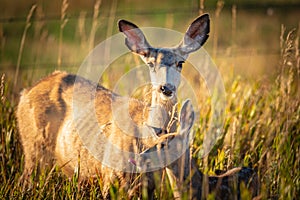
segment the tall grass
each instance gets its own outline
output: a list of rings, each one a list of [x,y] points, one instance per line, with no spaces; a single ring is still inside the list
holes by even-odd
[[[238,77],[231,79],[225,77],[226,83],[227,99],[226,118],[222,137],[205,160],[198,156],[198,150],[202,148],[203,136],[209,125],[210,107],[210,99],[202,101],[200,118],[195,127],[195,137],[193,145],[193,155],[201,171],[212,175],[218,170],[226,170],[238,166],[247,166],[255,168],[261,179],[261,199],[297,199],[300,189],[300,87],[300,75],[299,34],[296,30],[286,31],[283,26],[280,41],[281,56],[278,65],[277,77],[275,81],[259,80],[251,81]],[[102,197],[102,180],[99,178],[79,184],[77,171],[72,178],[65,177],[58,168],[46,170],[39,178],[32,174],[32,179],[36,181],[28,187],[22,182],[23,160],[24,156],[19,138],[15,113],[17,102],[14,97],[14,84],[11,79],[4,74],[0,74],[1,78],[0,89],[0,125],[1,129],[0,138],[0,198],[30,199],[98,199]],[[172,196],[167,182],[163,177],[161,184],[166,186],[156,189],[156,198],[161,199],[168,199]],[[98,14],[101,1],[96,1],[92,29],[90,33],[89,44],[93,43],[98,25]],[[119,185],[116,183],[111,186],[110,192],[113,199],[126,198],[126,191],[119,191]],[[62,48],[63,31],[66,23],[66,10],[62,10],[61,26],[58,47]],[[82,28],[81,37],[85,36],[84,22],[80,21]],[[236,22],[236,8],[232,9],[234,25]],[[113,31],[111,27],[107,29],[107,35]],[[218,47],[216,42],[213,46],[216,52]],[[19,49],[22,55],[24,44]],[[58,56],[62,56],[62,49],[58,52]],[[62,63],[58,57],[58,67]],[[232,35],[237,34],[234,27]],[[216,14],[221,11],[222,4]],[[88,41],[84,37],[82,41]],[[33,80],[25,80],[29,83]],[[214,36],[217,41],[218,35]]]
[[[212,174],[217,170],[227,170],[234,166],[253,166],[260,175],[262,199],[296,199],[300,188],[300,177],[299,173],[300,163],[300,131],[299,68],[299,52],[298,45],[299,37],[293,32],[282,33],[281,41],[282,55],[276,83],[271,84],[260,81],[250,83],[239,78],[227,84],[227,115],[224,130],[225,137],[219,141],[208,157],[208,173]],[[6,198],[10,197],[21,198],[29,197],[35,199],[46,198],[73,199],[90,198],[94,199],[101,198],[101,179],[92,181],[79,185],[76,174],[70,179],[63,176],[57,168],[46,172],[29,188],[23,189],[23,183],[19,181],[21,176],[23,163],[23,155],[18,135],[16,118],[14,112],[16,107],[15,102],[10,101],[12,83],[2,74],[1,79],[1,102],[0,107],[1,111],[0,122],[1,130],[0,153],[0,183],[0,198]],[[202,134],[208,125],[208,120],[204,120],[209,113],[205,111],[201,114],[201,118],[196,130],[194,149],[202,145]],[[119,198],[125,194],[118,193],[118,184],[112,186],[112,196]],[[197,152],[192,155],[197,159],[200,169],[203,170],[202,160],[197,158]],[[157,195],[164,199],[165,195],[160,195],[161,190]],[[203,103],[209,105],[208,101]]]
[[[281,59],[279,65],[277,78],[275,83],[267,83],[263,81],[256,81],[251,83],[238,78],[231,83],[227,88],[227,112],[224,129],[224,137],[217,144],[214,149],[208,157],[208,173],[213,174],[217,170],[227,170],[235,166],[248,166],[253,167],[259,172],[261,183],[261,193],[262,199],[295,199],[300,191],[300,120],[299,116],[300,112],[299,67],[299,37],[295,30],[286,33],[285,29],[282,29],[281,42]],[[205,121],[202,122],[195,138],[200,138],[206,127]],[[200,166],[204,165],[202,160],[199,161]],[[204,117],[207,112],[200,115]],[[196,151],[193,156],[197,158]],[[201,146],[202,141],[198,141],[199,143]]]
[[[62,1],[61,12],[61,17],[60,19],[61,21],[59,35],[58,55],[57,62],[58,69],[60,69],[62,60],[62,48],[63,36],[63,32],[66,25],[68,21],[68,19],[66,15],[67,14],[67,10],[69,5],[68,0],[64,0]]]
[[[28,30],[31,25],[30,21],[34,11],[35,11],[36,7],[36,5],[33,5],[30,10],[26,20],[26,25],[22,35],[22,37],[20,45],[19,52],[18,56],[16,69],[14,83],[14,87],[18,86],[17,85],[17,82],[19,73],[20,65],[23,52],[24,46],[25,41],[27,33]]]

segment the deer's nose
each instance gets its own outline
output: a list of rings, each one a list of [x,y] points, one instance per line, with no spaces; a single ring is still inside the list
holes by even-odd
[[[162,86],[161,85],[160,89],[163,94],[168,97],[171,97],[174,91],[175,91],[175,87],[174,86],[170,84],[167,84]]]

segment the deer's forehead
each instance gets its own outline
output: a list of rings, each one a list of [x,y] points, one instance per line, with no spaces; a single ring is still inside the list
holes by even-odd
[[[181,56],[173,49],[163,48],[159,49],[155,49],[150,56],[153,58],[151,59],[155,59],[157,63],[165,64],[168,65],[168,64],[171,65],[175,63],[180,60],[182,60]]]

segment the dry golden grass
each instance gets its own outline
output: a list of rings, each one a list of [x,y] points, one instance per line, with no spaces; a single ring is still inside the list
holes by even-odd
[[[253,41],[268,50],[263,42],[271,36],[270,30],[266,30],[266,36],[254,34],[258,30],[256,21],[261,21],[263,26],[267,26],[269,21],[265,18],[254,16],[250,19],[248,24],[242,24],[250,28],[240,32],[239,21],[247,21],[247,15],[235,7],[227,15],[234,16],[225,19],[231,19],[230,31],[235,40],[230,42],[222,37],[224,29],[218,28],[218,42],[211,42],[207,48],[210,53],[215,49],[215,59],[224,78],[227,95],[226,117],[222,137],[205,160],[197,156],[203,141],[203,135],[209,126],[210,110],[210,99],[202,97],[200,118],[194,127],[195,135],[193,146],[193,156],[196,160],[200,170],[209,174],[214,174],[216,170],[226,170],[238,166],[252,166],[260,176],[262,199],[297,199],[300,188],[300,71],[299,42],[299,30],[287,31],[282,27],[280,41],[273,40],[267,43],[281,53],[277,55],[270,52],[266,55],[260,53],[254,47]],[[17,101],[17,93],[22,87],[31,85],[41,77],[52,71],[55,67],[45,68],[36,68],[26,70],[22,62],[18,61],[17,67],[22,73],[14,71],[10,72],[9,67],[15,66],[9,58],[15,55],[23,56],[25,62],[40,66],[44,63],[60,60],[58,66],[65,67],[69,71],[74,71],[74,63],[80,62],[88,52],[87,40],[91,43],[98,42],[109,34],[105,31],[97,34],[96,27],[107,28],[105,23],[97,24],[102,16],[100,7],[100,16],[88,20],[84,15],[74,20],[65,21],[67,16],[62,15],[61,23],[62,27],[57,29],[53,28],[51,22],[41,25],[36,34],[29,31],[30,18],[26,25],[25,31],[20,31],[24,37],[21,41],[21,45],[17,42],[5,41],[5,35],[1,33],[1,64],[8,64],[1,74],[0,97],[0,130],[0,198],[31,199],[51,198],[56,199],[97,199],[101,198],[102,183],[101,179],[78,184],[78,173],[71,179],[65,178],[57,168],[47,170],[39,177],[37,182],[30,188],[25,188],[19,180],[23,170],[23,154],[19,139],[15,113]],[[161,180],[166,186],[164,191],[157,187],[156,197],[160,199],[168,199],[173,195],[166,180]],[[119,185],[115,184],[111,186],[111,195],[115,200],[127,195],[126,191],[117,193]],[[104,80],[104,84],[109,85],[123,72],[119,71]],[[43,51],[33,55],[29,54],[29,49],[39,49]],[[179,18],[178,23],[174,23],[174,28],[183,27]],[[199,85],[199,77],[193,77],[193,84]],[[225,47],[218,46],[219,43],[233,43]],[[68,43],[69,38],[76,39],[77,43]],[[69,29],[68,25],[78,27],[78,22],[81,28]],[[133,59],[128,59],[126,64],[135,63]],[[100,4],[94,9],[95,15],[99,10]],[[15,80],[19,80],[17,86],[13,87]],[[19,79],[12,79],[16,72]],[[87,24],[94,24],[90,30]],[[225,20],[219,24],[226,26]],[[249,51],[242,51],[246,46]],[[276,49],[277,44],[280,43],[280,48]],[[246,191],[242,196],[247,197]],[[36,35],[34,39],[29,35]],[[35,179],[34,172],[31,179]],[[64,63],[73,63],[68,66]],[[76,32],[77,36],[70,34]],[[198,89],[206,87],[201,85]],[[4,27],[0,27],[2,33]]]

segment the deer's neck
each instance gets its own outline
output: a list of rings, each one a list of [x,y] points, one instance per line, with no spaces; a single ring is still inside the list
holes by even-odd
[[[160,129],[167,132],[174,131],[173,129],[176,129],[176,123],[172,121],[177,118],[177,108],[176,110],[177,104],[177,99],[173,99],[167,100],[161,99],[160,93],[154,90],[152,93],[151,103],[149,108],[149,112],[147,122],[146,122],[148,126],[150,126],[154,128]]]

